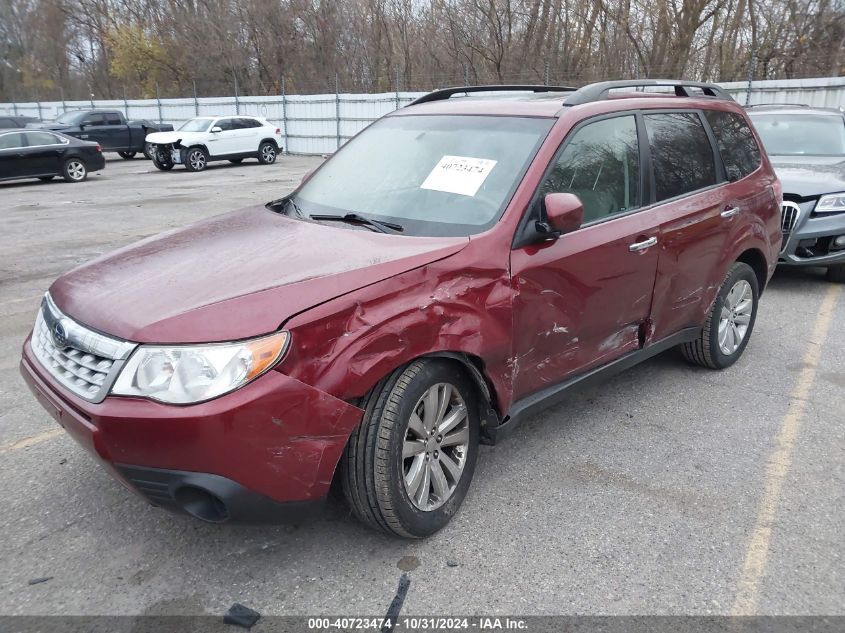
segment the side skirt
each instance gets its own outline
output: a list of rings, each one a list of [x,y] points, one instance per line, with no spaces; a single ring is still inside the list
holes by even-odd
[[[482,428],[485,443],[494,444],[509,436],[520,422],[530,416],[558,403],[571,394],[579,390],[591,387],[602,382],[612,376],[652,357],[680,344],[692,341],[700,336],[702,328],[694,327],[685,329],[643,348],[629,353],[609,363],[583,373],[527,396],[515,402],[500,424],[494,427],[486,426]]]

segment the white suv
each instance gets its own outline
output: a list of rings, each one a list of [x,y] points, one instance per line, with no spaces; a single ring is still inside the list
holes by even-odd
[[[239,163],[245,158],[257,158],[260,164],[273,164],[281,147],[281,130],[262,118],[246,116],[226,116],[222,117],[200,117],[189,120],[176,131],[152,133],[146,136],[147,149],[156,167],[161,170],[168,170],[181,163],[190,171],[203,171],[210,161],[228,160],[233,163]]]

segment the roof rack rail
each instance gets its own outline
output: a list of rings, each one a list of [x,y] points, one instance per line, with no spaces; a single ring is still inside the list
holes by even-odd
[[[809,108],[811,105],[804,103],[792,103],[788,102],[780,103],[771,102],[769,103],[762,103],[745,105],[744,108],[746,109],[760,107],[794,107]]]
[[[611,90],[629,88],[661,87],[662,86],[674,88],[675,96],[682,97],[696,96],[690,94],[688,88],[696,88],[701,90],[706,96],[724,100],[733,100],[731,96],[722,88],[714,84],[699,82],[679,80],[644,79],[642,80],[629,80],[607,81],[590,84],[579,89],[565,99],[564,106],[571,106],[605,100]]]
[[[448,99],[454,95],[458,94],[484,92],[524,92],[529,91],[537,93],[548,92],[575,92],[577,88],[566,86],[528,85],[480,85],[478,86],[465,86],[440,89],[431,92],[418,98],[408,105],[414,105]]]

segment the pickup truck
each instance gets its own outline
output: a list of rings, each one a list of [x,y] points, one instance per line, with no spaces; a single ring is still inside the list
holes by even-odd
[[[145,139],[148,133],[174,130],[172,125],[154,123],[146,120],[127,121],[124,114],[117,110],[103,110],[93,109],[67,111],[52,121],[40,123],[29,123],[26,127],[57,131],[80,139],[99,143],[103,152],[117,152],[123,159],[131,159],[139,152],[143,152],[146,157],[150,158],[145,145]]]

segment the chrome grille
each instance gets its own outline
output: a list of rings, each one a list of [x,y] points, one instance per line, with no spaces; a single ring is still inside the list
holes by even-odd
[[[781,226],[783,237],[782,246],[782,250],[786,249],[787,244],[789,237],[797,222],[800,212],[800,208],[798,204],[790,201],[783,201],[781,209]]]
[[[34,355],[41,364],[61,385],[80,397],[93,402],[100,402],[107,394],[125,360],[135,347],[135,344],[112,338],[89,329],[66,316],[59,311],[48,294],[44,296],[31,339],[31,348]]]

